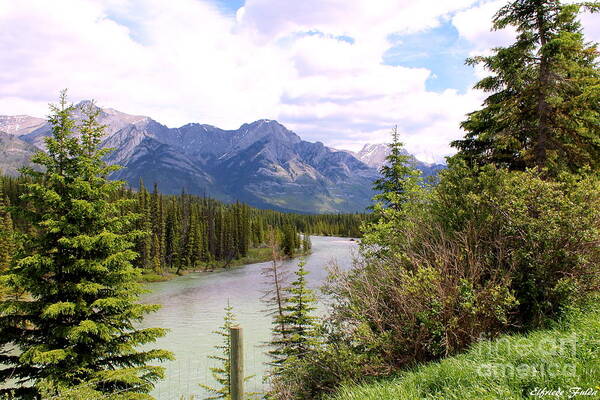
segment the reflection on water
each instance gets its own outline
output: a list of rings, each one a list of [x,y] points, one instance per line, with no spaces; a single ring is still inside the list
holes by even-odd
[[[166,379],[158,384],[152,393],[158,400],[179,399],[180,395],[190,396],[195,394],[199,400],[206,394],[197,384],[213,384],[209,369],[214,363],[206,357],[215,353],[214,347],[221,340],[213,332],[222,324],[223,310],[228,300],[233,307],[239,323],[244,329],[245,358],[247,375],[255,375],[247,384],[247,391],[259,391],[262,386],[262,377],[267,359],[262,344],[269,339],[271,321],[265,314],[261,298],[264,285],[260,271],[265,262],[228,270],[210,273],[194,273],[165,282],[149,284],[150,292],[142,298],[144,302],[163,305],[161,310],[148,316],[144,322],[143,326],[167,328],[171,331],[154,346],[171,351],[176,355],[176,361],[165,363]],[[349,268],[356,242],[342,238],[312,237],[313,251],[306,259],[306,268],[310,273],[307,278],[310,287],[318,288],[327,276],[326,266],[334,259],[343,268]],[[290,260],[285,263],[292,269],[298,260]]]

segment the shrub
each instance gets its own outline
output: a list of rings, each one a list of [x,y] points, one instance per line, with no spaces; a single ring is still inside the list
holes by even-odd
[[[289,366],[287,387],[303,388],[302,393],[317,393],[331,390],[341,382],[385,375],[417,363],[437,359],[463,350],[482,337],[493,337],[508,331],[533,329],[542,326],[591,292],[598,290],[600,259],[600,178],[593,174],[562,176],[553,181],[545,180],[536,171],[512,172],[490,166],[475,171],[455,162],[442,175],[439,185],[406,205],[396,214],[387,211],[386,221],[373,224],[353,269],[347,272],[335,270],[326,290],[333,300],[326,343],[306,363]],[[340,369],[338,374],[332,373],[346,359],[356,368]],[[341,348],[352,355],[336,356]],[[386,240],[368,240],[384,236]]]

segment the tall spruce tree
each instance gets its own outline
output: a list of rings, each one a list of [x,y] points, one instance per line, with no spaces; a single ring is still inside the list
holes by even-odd
[[[236,325],[236,318],[233,309],[228,300],[225,310],[223,324],[218,330],[213,332],[222,338],[221,344],[214,347],[219,351],[219,355],[211,355],[207,357],[216,361],[218,365],[210,368],[211,374],[217,385],[216,387],[202,384],[199,385],[211,394],[205,400],[230,399],[231,383],[230,385],[231,369],[231,360],[230,362],[231,347],[230,328]],[[255,396],[260,393],[245,393],[246,396]],[[253,376],[245,376],[244,381],[250,380]]]
[[[143,398],[153,388],[153,382],[162,377],[163,369],[150,363],[171,358],[171,353],[161,350],[138,351],[138,346],[152,342],[165,333],[163,329],[137,329],[136,324],[149,312],[156,310],[157,306],[137,303],[137,299],[142,290],[136,281],[137,271],[130,263],[137,255],[131,249],[140,232],[133,229],[135,222],[135,214],[123,212],[130,205],[128,200],[112,200],[123,183],[107,181],[107,176],[116,168],[107,166],[101,158],[108,152],[99,148],[104,127],[97,123],[98,110],[91,106],[83,110],[86,118],[78,128],[71,115],[75,107],[68,105],[64,91],[57,106],[51,106],[52,135],[46,139],[47,153],[39,152],[32,158],[43,172],[25,168],[22,172],[33,179],[26,185],[22,200],[26,206],[20,209],[24,216],[36,229],[38,235],[29,237],[25,244],[26,256],[18,258],[6,277],[10,287],[26,290],[30,297],[30,301],[6,300],[0,304],[0,348],[14,347],[17,353],[0,353],[0,382],[16,381],[18,391],[36,392],[40,386],[55,388],[56,392],[83,384],[99,392],[108,394],[117,392]]]
[[[149,204],[149,196],[142,179],[140,177],[139,185],[139,189],[137,197],[137,212],[140,216],[137,221],[137,227],[139,231],[144,233],[136,239],[136,250],[138,254],[136,261],[136,265],[141,268],[152,268],[152,262],[151,258],[152,248],[152,240]]]
[[[377,193],[372,200],[384,207],[390,207],[396,210],[400,209],[417,183],[420,175],[419,171],[410,165],[410,155],[404,150],[402,141],[400,143],[397,127],[392,128],[392,141],[388,146],[390,150],[389,154],[386,158],[386,162],[380,169],[381,178],[375,180],[373,187]]]
[[[392,131],[392,141],[389,145],[390,153],[386,159],[386,164],[380,168],[381,177],[374,182],[374,190],[378,192],[374,197],[373,218],[366,221],[361,228],[364,234],[361,247],[365,253],[384,255],[392,253],[398,244],[396,239],[405,222],[405,216],[408,212],[407,207],[416,203],[414,199],[418,198],[423,189],[420,172],[410,165],[410,156],[404,151],[396,126]]]
[[[495,49],[492,55],[468,59],[467,64],[481,64],[493,74],[478,82],[475,87],[489,93],[483,108],[470,114],[462,126],[467,132],[464,139],[452,143],[459,151],[458,156],[472,165],[492,164],[519,170],[531,167],[546,168],[549,175],[555,175],[564,170],[573,172],[585,167],[600,169],[600,93],[597,89],[600,84],[600,73],[597,62],[598,52],[596,45],[585,42],[577,16],[582,9],[600,11],[600,2],[588,2],[583,5],[574,4],[564,5],[558,0],[515,0],[501,8],[493,20],[493,29],[502,29],[508,26],[514,27],[518,34],[516,42],[509,46]]]
[[[300,240],[295,226],[288,223],[283,228],[283,234],[281,244],[281,249],[284,255],[290,258],[294,256],[296,250],[300,244]]]
[[[300,261],[297,269],[294,273],[296,278],[287,289],[287,303],[283,311],[288,330],[288,335],[282,350],[285,359],[289,359],[290,357],[303,358],[307,351],[315,346],[318,341],[316,318],[313,314],[316,308],[315,306],[316,300],[314,293],[307,285],[306,277],[309,273],[304,267],[306,262]]]
[[[14,256],[14,253],[16,249],[15,240],[15,235],[12,217],[9,210],[10,202],[7,196],[5,199],[2,189],[0,191],[0,276],[8,270]],[[2,279],[0,277],[0,301],[11,292],[6,288]]]
[[[218,335],[222,338],[222,343],[216,347],[220,354],[208,356],[209,358],[217,361],[218,365],[210,368],[211,374],[213,378],[217,383],[217,387],[201,384],[199,385],[212,394],[205,400],[229,399],[230,395],[230,379],[231,373],[230,364],[231,366],[230,357],[231,352],[230,333],[230,328],[235,325],[236,318],[233,312],[233,308],[228,301],[225,310],[223,325],[214,333]]]
[[[1,273],[7,270],[14,254],[15,248],[15,242],[13,221],[9,210],[10,202],[8,198],[4,196],[3,191],[0,190],[0,273]]]
[[[266,265],[261,271],[267,288],[263,294],[262,300],[266,306],[265,312],[272,318],[272,336],[271,340],[268,344],[269,349],[267,353],[271,359],[270,364],[274,369],[279,368],[285,359],[285,354],[284,349],[290,333],[285,313],[285,309],[288,303],[289,272],[284,266],[282,262],[282,257],[276,230],[270,227],[268,233],[268,244],[271,250],[271,263]]]
[[[311,251],[312,247],[312,242],[310,237],[311,236],[305,233],[303,236],[302,243],[302,249],[304,254],[308,254]]]

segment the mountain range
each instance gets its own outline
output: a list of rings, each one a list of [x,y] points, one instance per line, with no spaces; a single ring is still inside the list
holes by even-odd
[[[351,152],[357,158],[369,166],[378,170],[386,163],[386,159],[390,152],[388,144],[381,143],[379,144],[365,144],[363,148],[358,152]],[[403,154],[408,156],[409,160],[408,163],[422,172],[423,177],[428,177],[437,174],[441,169],[445,168],[445,164],[427,163],[419,160],[414,156],[410,154],[405,150],[402,150]]]
[[[385,161],[388,149],[385,144],[367,145],[358,153],[330,148],[321,143],[305,141],[277,121],[264,119],[242,125],[238,130],[225,130],[209,125],[193,123],[177,128],[170,128],[148,117],[127,114],[110,108],[100,108],[99,122],[106,126],[102,146],[114,149],[105,160],[110,163],[124,166],[110,177],[124,180],[136,189],[142,179],[148,186],[156,182],[163,193],[180,193],[183,189],[187,193],[210,196],[228,202],[239,200],[257,207],[307,213],[346,212],[364,211],[373,196],[372,181],[378,177],[378,169]],[[0,169],[5,173],[15,175],[19,166],[27,165],[32,154],[39,149],[45,149],[44,140],[51,132],[50,124],[43,119],[21,115],[17,116],[0,116]],[[425,176],[432,174],[442,166],[424,163],[412,157],[414,166],[422,170]],[[89,101],[80,102],[74,114],[75,119],[82,119],[81,107],[88,105]]]

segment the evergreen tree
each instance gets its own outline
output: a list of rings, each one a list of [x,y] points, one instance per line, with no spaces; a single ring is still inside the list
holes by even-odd
[[[218,387],[214,387],[201,384],[200,386],[212,394],[212,396],[206,398],[206,400],[228,399],[230,395],[230,356],[231,352],[230,333],[230,328],[235,325],[235,316],[233,312],[233,308],[228,301],[225,310],[224,323],[218,330],[213,332],[222,338],[222,344],[215,347],[221,353],[218,355],[212,355],[208,358],[218,361],[218,365],[210,368],[211,374],[214,379],[217,383]]]
[[[10,202],[7,197],[5,198],[2,191],[0,191],[0,273],[1,273],[7,270],[14,254],[15,248],[14,228],[11,214],[8,209]]]
[[[165,226],[165,261],[168,267],[172,268],[176,265],[180,265],[179,261],[181,249],[180,247],[181,239],[181,223],[179,211],[177,206],[178,204],[175,197],[173,197],[169,208],[168,208]]]
[[[300,242],[296,228],[290,224],[286,224],[283,228],[283,236],[281,245],[281,249],[284,255],[290,258],[294,256],[296,250],[299,246]]]
[[[305,233],[303,236],[302,245],[302,249],[305,254],[309,253],[312,247],[312,244],[311,239],[309,235]]]
[[[33,158],[43,172],[25,168],[22,172],[33,179],[25,185],[23,216],[36,228],[37,234],[26,241],[26,255],[19,258],[6,276],[10,287],[26,290],[31,301],[5,300],[0,307],[0,347],[13,346],[19,355],[3,352],[0,361],[6,368],[0,370],[0,383],[12,378],[21,387],[16,390],[36,392],[39,385],[54,387],[57,391],[84,383],[96,390],[107,394],[118,392],[140,398],[152,389],[154,381],[162,377],[162,367],[149,366],[150,362],[171,358],[170,353],[160,350],[137,351],[139,346],[153,341],[164,334],[164,330],[152,328],[139,330],[134,327],[147,313],[155,310],[156,306],[137,303],[142,289],[135,279],[137,274],[130,262],[137,256],[131,249],[133,242],[140,232],[134,230],[134,214],[121,212],[129,206],[127,199],[112,201],[122,184],[105,179],[116,168],[107,166],[102,159],[108,150],[98,150],[104,127],[97,123],[98,111],[92,107],[84,108],[85,119],[78,128],[80,135],[75,135],[76,126],[72,116],[73,106],[68,105],[64,91],[57,106],[51,106],[52,136],[46,139],[47,153],[39,152]]]
[[[381,177],[374,182],[373,189],[378,192],[374,197],[374,201],[385,207],[390,207],[398,211],[404,202],[406,202],[410,193],[418,182],[420,174],[418,170],[409,165],[410,158],[409,154],[404,150],[403,145],[400,141],[397,126],[392,129],[392,141],[389,145],[390,153],[386,158],[386,163],[380,169]]]
[[[236,325],[236,320],[233,308],[228,301],[225,309],[225,313],[223,325],[216,331],[213,332],[222,338],[222,344],[215,346],[220,354],[208,356],[209,358],[217,361],[218,365],[210,368],[211,374],[213,378],[217,383],[218,387],[213,387],[208,385],[200,384],[200,386],[209,392],[212,396],[204,398],[207,400],[230,399],[230,391],[231,363],[230,359],[231,349],[230,328]],[[244,393],[248,396],[256,395],[259,393]],[[245,382],[254,376],[248,376],[244,378]]]
[[[190,219],[186,243],[185,243],[183,267],[190,269],[194,266],[196,261],[195,256],[197,247],[198,231],[197,222],[195,218],[191,217]],[[181,267],[183,266],[178,266],[178,274]]]
[[[160,257],[160,243],[159,238],[157,233],[153,233],[152,250],[152,263],[153,271],[156,273],[160,274],[162,271],[162,267]]]
[[[289,332],[283,350],[284,355],[287,360],[291,357],[299,358],[303,358],[307,351],[316,345],[317,341],[317,331],[316,318],[312,315],[315,309],[316,299],[312,290],[308,288],[306,278],[308,274],[304,267],[305,262],[301,260],[295,273],[296,278],[286,290],[288,293],[287,300],[287,304],[284,308],[284,316]]]
[[[142,179],[139,180],[139,189],[137,199],[137,212],[139,213],[140,217],[137,222],[138,230],[143,233],[137,238],[136,244],[136,248],[138,255],[137,262],[137,266],[141,268],[148,268],[152,267],[152,244],[151,227],[149,205],[149,196]]]
[[[284,348],[290,333],[285,314],[288,298],[288,294],[286,289],[288,286],[289,272],[283,267],[276,231],[270,227],[268,234],[268,244],[271,250],[272,261],[262,269],[261,273],[268,288],[264,291],[262,300],[267,307],[265,311],[272,319],[272,340],[268,343],[269,349],[268,354],[271,359],[270,365],[276,368],[280,367],[285,359],[285,355]]]
[[[0,276],[8,270],[14,255],[16,249],[15,242],[14,228],[11,215],[8,209],[10,202],[8,198],[5,199],[2,191],[0,189]],[[0,301],[6,296],[7,296],[9,292],[3,283],[0,280]]]
[[[386,164],[380,170],[382,177],[374,182],[374,189],[379,192],[374,197],[373,218],[362,225],[364,235],[360,246],[365,253],[377,253],[381,255],[394,251],[398,244],[396,239],[402,230],[405,223],[405,215],[409,213],[408,206],[414,206],[418,202],[410,200],[423,197],[418,194],[422,192],[420,172],[409,165],[409,156],[403,149],[396,127],[392,131],[392,141],[390,145],[390,153],[386,160]]]
[[[508,47],[496,48],[490,56],[469,58],[468,64],[483,64],[493,75],[480,80],[475,87],[490,93],[481,109],[470,114],[462,126],[467,132],[464,139],[452,143],[459,151],[458,156],[472,165],[492,164],[519,170],[531,167],[547,168],[552,176],[562,170],[575,171],[585,167],[600,168],[600,107],[600,92],[596,89],[600,84],[600,74],[597,63],[598,51],[596,45],[585,42],[577,16],[582,8],[598,11],[600,6],[598,2],[564,5],[558,0],[515,0],[500,9],[493,21],[493,29],[502,29],[510,25],[518,31],[517,41]]]
[[[153,241],[155,235],[157,242],[153,242],[152,249],[152,260],[158,260],[159,266],[157,271],[160,271],[165,262],[165,222],[162,197],[158,190],[158,186],[155,182],[151,199],[150,215],[151,217],[151,227],[153,234]]]
[[[193,260],[192,264],[196,268],[200,266],[203,260],[205,262],[204,252],[203,254],[204,248],[203,227],[201,223],[197,222],[195,224],[195,228],[193,233],[194,237],[194,244],[192,256]]]

